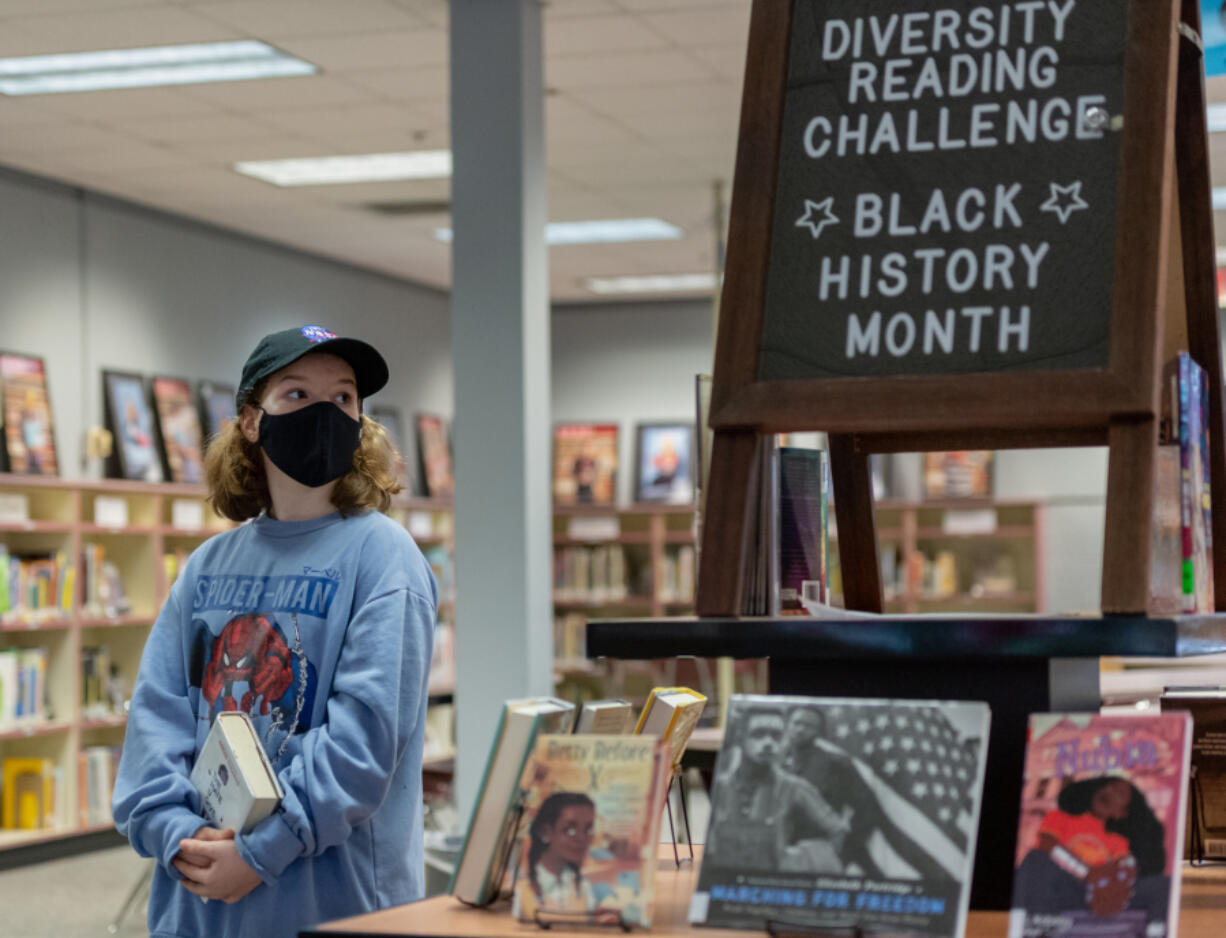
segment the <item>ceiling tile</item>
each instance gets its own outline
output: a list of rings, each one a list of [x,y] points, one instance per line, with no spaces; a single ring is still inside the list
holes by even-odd
[[[270,0],[228,0],[228,2],[209,2],[193,4],[192,10],[215,21],[254,37],[274,42],[280,39],[309,36],[332,36],[381,30],[411,30],[422,25],[421,18],[385,0]]]
[[[446,101],[449,93],[449,70],[445,67],[411,68],[377,68],[346,71],[343,76],[344,82],[370,90],[382,97],[394,100],[405,100],[432,99]]]
[[[743,83],[746,55],[746,43],[742,41],[738,43],[707,46],[693,46],[686,49],[686,53],[712,69],[722,78],[732,83],[735,88],[740,89]]]
[[[544,4],[544,17],[547,24],[554,20],[560,20],[580,17],[603,16],[617,15],[623,12],[619,3],[614,0],[561,0],[561,2],[548,2]]]
[[[574,88],[653,85],[662,82],[686,82],[706,80],[716,77],[712,69],[693,58],[678,54],[676,50],[663,49],[658,51],[604,55],[568,56],[548,59],[545,64],[545,81],[549,87],[565,91]]]
[[[371,130],[402,129],[408,133],[414,124],[414,118],[408,107],[382,103],[364,103],[346,107],[328,108],[297,108],[263,113],[262,118],[271,126],[281,130],[301,135],[323,138],[339,135],[349,135]]]
[[[143,140],[167,144],[180,144],[198,141],[204,142],[231,139],[242,139],[257,136],[266,130],[265,124],[247,117],[219,112],[205,116],[200,115],[190,118],[172,118],[119,122],[114,125],[115,129]]]
[[[276,135],[264,132],[255,137],[224,139],[211,138],[186,140],[176,148],[202,165],[217,164],[228,166],[240,161],[286,159],[308,155],[317,149],[316,144],[291,135]]]
[[[659,34],[654,32],[632,17],[624,16],[598,16],[567,19],[546,20],[544,32],[545,53],[547,58],[576,55],[589,52],[605,54],[624,51],[639,51],[666,47],[667,41]]]
[[[168,4],[146,5],[113,9],[81,11],[60,14],[24,16],[15,21],[17,28],[32,38],[44,53],[129,48],[233,39],[240,35],[234,29],[201,16],[191,10]]]
[[[180,87],[151,87],[102,91],[65,93],[31,97],[26,100],[35,101],[49,113],[55,113],[96,122],[166,116],[213,114],[218,113],[218,108],[206,100],[189,95]]]
[[[306,155],[331,155],[400,152],[404,151],[446,149],[450,146],[446,127],[431,127],[420,129],[414,125],[396,127],[373,128],[358,132],[312,133],[308,138],[311,149]]]
[[[0,140],[0,161],[6,153],[42,151],[52,158],[61,153],[94,149],[112,148],[125,142],[123,136],[98,127],[79,122],[59,121],[61,122],[18,125],[7,128]]]
[[[236,112],[254,112],[292,108],[347,104],[370,99],[368,93],[345,82],[321,75],[207,84],[183,87],[181,94]]]
[[[447,32],[437,29],[420,29],[412,31],[387,31],[330,36],[308,37],[284,40],[278,44],[283,50],[312,63],[329,72],[378,68],[396,68],[443,65],[449,61]]]
[[[718,44],[746,43],[748,36],[750,5],[747,1],[708,6],[699,10],[685,10],[665,12],[644,11],[639,15],[642,22],[680,46],[700,46]]]

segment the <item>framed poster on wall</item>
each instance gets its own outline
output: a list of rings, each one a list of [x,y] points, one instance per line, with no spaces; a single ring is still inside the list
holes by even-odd
[[[682,422],[668,423],[640,423],[636,428],[635,500],[643,502],[660,502],[670,504],[686,504],[692,502],[694,495],[693,469],[694,463],[694,429],[692,425]]]
[[[235,389],[233,385],[207,380],[199,382],[198,388],[200,420],[204,439],[206,443],[221,432],[227,422],[236,418]]]
[[[421,479],[425,495],[429,497],[449,497],[453,494],[454,484],[451,447],[446,420],[438,415],[420,413],[415,416],[415,426]]]
[[[58,466],[45,366],[42,357],[0,351],[0,421],[3,425],[3,434],[0,440],[0,451],[3,455],[2,467],[7,471],[18,473],[58,475]]]
[[[121,478],[149,481],[163,481],[162,468],[154,437],[155,430],[153,412],[145,392],[145,384],[142,375],[112,370],[103,370],[104,408],[108,427],[114,438],[111,474]]]
[[[618,425],[614,423],[561,423],[554,426],[554,446],[553,495],[556,504],[581,504],[611,506],[616,504],[616,483],[618,464]]]
[[[366,414],[382,426],[387,437],[396,452],[396,477],[403,491],[407,492],[411,491],[404,439],[403,425],[399,409],[386,405],[373,405],[366,408]]]
[[[161,376],[152,378],[152,392],[165,472],[173,482],[198,483],[203,482],[203,436],[191,386],[187,380]]]

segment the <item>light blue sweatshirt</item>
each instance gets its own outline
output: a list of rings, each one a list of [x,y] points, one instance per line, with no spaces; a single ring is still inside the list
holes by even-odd
[[[157,859],[148,917],[151,937],[276,938],[322,922],[421,898],[424,892],[421,760],[438,586],[420,551],[402,526],[377,512],[342,518],[337,514],[298,523],[259,518],[208,540],[192,554],[151,631],[137,677],[112,804],[117,825],[141,855]],[[205,824],[189,774],[217,711],[241,709],[250,714],[285,792],[280,809],[236,840],[238,852],[264,881],[236,904],[201,900],[178,883],[182,877],[171,864],[181,841]]]

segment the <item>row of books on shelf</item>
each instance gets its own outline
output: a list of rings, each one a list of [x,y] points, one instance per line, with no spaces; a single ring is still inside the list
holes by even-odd
[[[693,603],[695,594],[696,566],[696,552],[692,546],[683,545],[674,550],[666,550],[657,563],[656,591],[659,598],[665,603]]]
[[[48,649],[40,647],[36,648],[14,648],[0,649],[0,732],[22,724],[48,720],[50,713],[47,701],[47,681]]]
[[[69,795],[63,771],[52,759],[41,757],[23,757],[11,756],[3,759],[3,770],[0,776],[0,827],[10,830],[47,830],[62,826],[68,817],[67,802]],[[77,757],[77,793],[76,822],[82,827],[96,827],[113,823],[110,804],[120,753],[120,746],[95,745],[82,748]]]
[[[965,592],[977,597],[987,597],[1011,594],[1018,590],[1019,579],[1014,558],[1006,551],[981,550],[969,555],[960,555],[952,549],[922,550],[918,548],[905,552],[899,546],[890,546],[880,551],[882,591],[886,600],[909,596],[921,597],[925,599],[948,599]]]
[[[126,710],[128,685],[117,662],[112,657],[107,645],[88,645],[81,649],[81,669],[82,715],[86,720],[107,718],[124,714]]]
[[[773,921],[806,929],[883,930],[958,936],[964,931],[981,805],[991,716],[986,703],[733,695],[715,768],[706,845],[689,914],[695,924],[758,929]],[[1169,691],[1160,712],[1033,714],[1029,721],[1017,828],[1010,938],[1110,936],[1152,938],[1174,935],[1185,833],[1201,858],[1226,843],[1226,689]],[[650,926],[662,807],[704,699],[686,688],[656,688],[636,722],[626,701],[591,701],[581,709],[554,697],[508,701],[502,711],[449,892],[464,903],[485,906],[510,890],[513,914],[525,921]]]
[[[598,603],[622,601],[632,594],[644,594],[645,590],[633,589],[628,581],[626,551],[620,543],[592,546],[567,546],[554,551],[554,596],[560,601],[584,601]]]
[[[115,617],[128,614],[132,608],[117,566],[106,558],[105,546],[99,543],[83,544],[80,568],[85,574],[78,585],[77,567],[63,550],[33,555],[12,553],[7,545],[0,542],[0,623],[8,624],[60,619],[72,611],[76,597],[86,615]]]

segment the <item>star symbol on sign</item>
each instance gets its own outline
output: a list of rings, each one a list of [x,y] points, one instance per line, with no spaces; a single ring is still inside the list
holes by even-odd
[[[1078,180],[1066,186],[1061,186],[1054,182],[1050,183],[1050,196],[1040,207],[1040,211],[1049,211],[1055,213],[1062,225],[1066,223],[1072,212],[1089,208],[1088,204],[1081,197],[1081,190],[1082,182]]]
[[[819,238],[825,226],[839,223],[840,219],[832,213],[833,195],[818,203],[804,198],[805,212],[794,224],[798,227],[808,227],[815,240]]]

